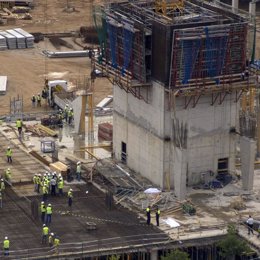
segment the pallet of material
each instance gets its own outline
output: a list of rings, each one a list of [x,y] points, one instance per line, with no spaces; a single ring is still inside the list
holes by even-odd
[[[15,28],[14,30],[25,37],[26,47],[27,48],[33,48],[34,40],[34,36],[31,34],[20,28]]]
[[[0,95],[4,95],[6,94],[7,82],[7,76],[0,76]]]
[[[7,49],[7,45],[6,38],[4,36],[0,35],[0,50],[6,50]]]
[[[16,37],[13,35],[5,31],[0,31],[0,35],[5,37],[6,39],[8,49],[14,49],[18,48],[16,46]]]
[[[26,47],[26,37],[23,35],[12,29],[8,30],[6,30],[6,32],[11,34],[15,36],[16,38],[16,45],[18,49],[25,49]]]
[[[49,166],[52,171],[56,171],[56,173],[60,173],[65,179],[67,175],[67,172],[68,166],[63,163],[59,161],[57,162],[53,163],[52,162]]]

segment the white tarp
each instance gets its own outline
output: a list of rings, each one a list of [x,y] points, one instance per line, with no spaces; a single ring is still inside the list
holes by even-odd
[[[0,76],[0,95],[2,95],[6,94],[7,82],[7,76]]]
[[[145,190],[144,193],[149,194],[157,194],[162,192],[158,189],[156,188],[155,188],[149,188]]]
[[[180,226],[180,224],[172,218],[170,217],[169,217],[166,219],[161,220],[172,228],[175,228]]]

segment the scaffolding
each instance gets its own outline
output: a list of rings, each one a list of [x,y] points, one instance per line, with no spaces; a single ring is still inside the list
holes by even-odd
[[[94,15],[95,20],[100,22],[96,26],[100,36],[100,46],[99,53],[94,57],[96,66],[111,79],[113,83],[138,98],[148,102],[148,93],[152,81],[158,81],[165,86],[166,91],[173,92],[175,96],[186,95],[185,108],[192,102],[194,107],[202,95],[208,92],[212,93],[212,106],[218,99],[221,104],[226,96],[236,90],[236,101],[253,85],[251,80],[242,80],[241,75],[247,68],[247,64],[251,59],[255,48],[253,36],[255,23],[253,18],[246,13],[237,10],[233,12],[232,8],[217,1],[213,3],[199,0],[179,1],[134,1],[128,2],[110,3],[109,7],[100,8]]]

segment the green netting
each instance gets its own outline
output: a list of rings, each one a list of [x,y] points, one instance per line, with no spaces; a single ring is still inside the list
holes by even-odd
[[[94,24],[98,34],[98,37],[100,46],[101,54],[100,52],[100,57],[98,58],[98,62],[101,62],[103,57],[104,57],[106,46],[107,29],[106,18],[105,20],[106,16],[104,10],[99,6],[95,6],[93,12],[93,16]]]

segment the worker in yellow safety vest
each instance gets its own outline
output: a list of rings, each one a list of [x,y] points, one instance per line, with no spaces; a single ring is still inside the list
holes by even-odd
[[[40,208],[41,214],[41,220],[43,224],[45,221],[46,209],[45,202],[43,201],[42,200]]]
[[[147,225],[150,225],[151,217],[151,210],[149,204],[148,207],[146,209],[147,221]]]
[[[71,107],[68,112],[68,124],[71,125],[72,124],[72,120],[74,115],[73,110]]]
[[[19,136],[21,139],[22,135],[22,129],[23,123],[21,119],[19,119],[21,118],[17,119],[16,124],[17,129],[18,129]]]
[[[46,209],[46,224],[50,224],[51,223],[52,211],[52,205],[50,204],[49,203]]]
[[[64,181],[61,175],[58,180],[58,185],[59,195],[62,196],[63,194]]]
[[[56,251],[56,253],[58,253],[58,249],[60,245],[60,240],[57,235],[56,235],[54,239],[54,242],[53,243],[55,247]]]
[[[7,236],[6,236],[3,242],[4,255],[7,256],[9,255],[10,242]]]
[[[8,163],[12,163],[12,149],[9,147],[8,147],[6,152],[7,160]]]
[[[79,161],[77,162],[76,173],[76,177],[78,181],[81,181],[81,162]]]
[[[72,205],[73,191],[71,188],[68,192],[68,206],[71,207]]]
[[[156,221],[158,227],[159,225],[159,221],[160,213],[161,213],[159,208],[157,206],[156,211]]]
[[[48,238],[48,243],[50,247],[52,247],[54,242],[54,233],[50,233],[49,237]]]
[[[3,193],[5,189],[5,186],[4,179],[1,179],[0,182],[0,192]]]
[[[10,168],[7,168],[7,171],[6,169],[4,177],[6,181],[11,182],[11,172]]]
[[[49,234],[49,230],[48,225],[47,227],[44,223],[43,225],[42,234],[42,244],[46,244],[47,243],[47,239]]]

